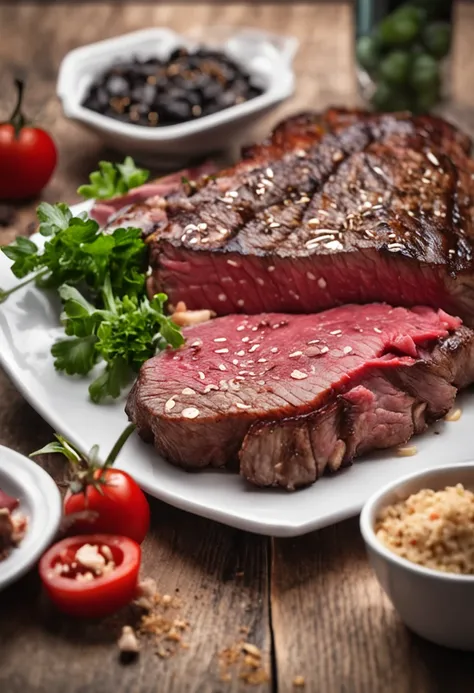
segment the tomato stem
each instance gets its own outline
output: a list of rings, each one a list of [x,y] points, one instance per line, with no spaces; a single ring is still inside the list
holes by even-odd
[[[30,277],[24,281],[16,285],[10,290],[0,290],[0,303],[4,302],[10,295],[14,293],[21,288],[29,284],[39,277],[43,276],[43,275],[47,274],[48,270],[43,270],[34,275]]]
[[[103,468],[108,468],[112,466],[116,459],[123,446],[135,429],[135,424],[130,424],[122,433],[116,442],[109,454],[104,464]]]
[[[24,126],[26,122],[21,110],[23,100],[24,88],[24,81],[19,79],[14,80],[17,91],[17,100],[13,111],[9,121],[11,125],[13,125],[15,132],[16,137]]]

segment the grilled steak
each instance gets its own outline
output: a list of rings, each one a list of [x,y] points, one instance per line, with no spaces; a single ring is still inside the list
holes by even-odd
[[[128,226],[135,223],[139,228],[141,218],[147,219],[149,214],[155,225],[167,218],[161,209],[161,200],[176,194],[183,192],[183,178],[192,181],[214,173],[216,169],[215,165],[210,161],[195,168],[182,170],[176,173],[167,175],[133,189],[126,194],[114,197],[105,201],[97,200],[89,214],[102,226],[108,225],[110,229],[123,225]]]
[[[190,309],[210,308],[219,315],[232,313],[287,312],[316,312],[339,304],[383,301],[396,305],[424,304],[459,315],[467,322],[474,325],[473,220],[474,163],[468,156],[470,141],[445,121],[431,117],[412,117],[406,114],[377,115],[332,110],[322,115],[303,114],[281,124],[266,143],[246,149],[243,159],[234,167],[198,183],[186,196],[182,191],[147,204],[147,210],[130,208],[125,220],[141,225],[149,239],[155,290],[165,291],[173,305],[182,299]]]
[[[314,482],[327,470],[336,470],[364,452],[403,443],[429,423],[445,415],[452,406],[457,389],[474,381],[474,332],[446,313],[428,308],[393,308],[382,303],[363,306],[347,305],[314,315],[265,314],[257,316],[226,316],[187,330],[187,345],[179,351],[163,353],[144,364],[127,402],[127,412],[144,439],[152,443],[169,461],[186,468],[227,465],[240,458],[240,471],[248,480],[261,486],[276,485],[293,488]]]

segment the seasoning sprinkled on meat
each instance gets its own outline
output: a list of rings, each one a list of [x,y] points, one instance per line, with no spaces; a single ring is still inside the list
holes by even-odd
[[[386,302],[406,306],[424,304],[460,315],[467,324],[474,324],[474,162],[469,157],[470,140],[441,118],[400,114],[372,114],[331,109],[323,114],[306,114],[281,123],[266,142],[248,149],[238,164],[198,183],[192,195],[178,193],[159,203],[159,210],[148,209],[149,222],[141,220],[142,211],[137,210],[137,224],[152,228],[155,211],[163,220],[149,238],[153,290],[165,291],[173,304],[182,299],[191,310],[211,310],[220,316],[232,313],[254,314],[266,311],[293,313],[315,312],[346,303]],[[132,209],[127,222],[135,217]]]
[[[232,315],[186,329],[187,344],[177,352],[165,352],[145,363],[127,402],[127,413],[145,440],[153,441],[158,451],[168,460],[184,468],[217,467],[240,462],[241,474],[256,485],[280,485],[291,489],[314,482],[326,471],[334,472],[368,450],[402,445],[432,421],[444,417],[452,408],[457,389],[474,381],[474,332],[446,313],[421,306],[411,310],[382,304],[348,305],[314,315],[295,316],[270,313],[256,316]],[[215,354],[215,340],[224,338],[228,354]],[[196,394],[183,396],[184,387]],[[200,346],[198,351],[192,346],[198,339]]]

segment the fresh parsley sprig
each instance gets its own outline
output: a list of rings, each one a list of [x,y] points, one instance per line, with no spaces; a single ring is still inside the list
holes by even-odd
[[[42,202],[37,209],[40,234],[47,238],[42,250],[30,239],[19,237],[9,246],[2,247],[2,251],[14,262],[10,270],[19,279],[29,276],[29,281],[35,281],[40,288],[57,288],[63,284],[76,285],[83,284],[93,296],[98,296],[108,275],[114,292],[117,296],[142,294],[144,290],[147,252],[140,228],[116,228],[112,233],[104,233],[95,220],[88,218],[86,212],[74,217],[66,204],[52,205]],[[9,291],[0,291],[0,302],[27,282],[23,282]]]
[[[99,170],[91,173],[89,177],[91,183],[80,186],[76,192],[86,199],[91,199],[104,200],[127,193],[131,189],[140,186],[148,180],[149,176],[149,171],[136,167],[133,159],[128,155],[122,164],[116,164],[106,161],[99,162]]]
[[[106,364],[103,372],[89,387],[90,398],[97,403],[108,397],[118,397],[122,389],[143,363],[169,344],[175,349],[185,342],[179,329],[164,312],[166,295],[158,294],[150,302],[147,297],[127,296],[115,298],[108,277],[103,286],[103,309],[96,309],[76,288],[65,285],[60,288],[60,295],[65,304],[61,319],[69,338],[56,342],[52,348],[56,368],[70,374],[87,375],[100,360]]]
[[[27,279],[9,291],[0,292],[0,302],[22,286],[33,281],[41,288],[56,288],[64,305],[61,320],[67,335],[52,346],[55,368],[69,375],[87,375],[99,362],[104,364],[103,371],[89,387],[90,398],[98,403],[109,397],[116,398],[145,361],[167,346],[178,348],[184,341],[180,330],[165,313],[166,294],[158,294],[149,300],[146,294],[147,249],[140,230],[136,228],[119,228],[107,233],[85,213],[74,216],[66,204],[49,205],[43,202],[38,208],[39,232],[47,239],[42,250],[30,239],[21,237],[1,250],[13,261],[12,270],[15,276]]]

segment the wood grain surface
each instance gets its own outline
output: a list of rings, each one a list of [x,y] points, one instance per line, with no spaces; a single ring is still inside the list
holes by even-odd
[[[58,616],[43,597],[34,571],[0,595],[0,692],[5,693],[182,693],[235,693],[248,690],[282,692],[304,690],[313,693],[455,693],[473,690],[474,657],[433,646],[408,633],[384,596],[367,563],[356,519],[295,540],[268,540],[197,518],[152,500],[152,529],[144,544],[144,574],[155,576],[161,593],[180,597],[179,615],[191,623],[183,638],[187,646],[166,660],[157,655],[158,645],[152,638],[145,642],[139,661],[126,667],[119,662],[115,642],[121,626],[136,617],[128,610],[100,624],[81,624]],[[67,51],[79,45],[142,27],[165,25],[181,31],[214,25],[253,26],[296,35],[302,43],[295,61],[298,88],[293,99],[271,118],[275,120],[298,109],[355,103],[351,7],[343,3],[305,3],[194,4],[164,3],[144,4],[131,3],[13,4],[0,6],[0,119],[6,116],[13,101],[12,75],[26,71],[29,85],[26,103],[27,112],[51,130],[59,146],[60,164],[43,199],[76,202],[76,189],[101,158],[113,157],[95,136],[64,119],[54,93],[58,65]],[[49,441],[53,433],[0,371],[0,442],[26,454]],[[474,132],[473,52],[474,6],[457,5],[457,29],[453,63],[453,101],[446,114],[467,129]],[[239,678],[239,665],[230,668],[231,681],[221,681],[218,652],[244,638],[263,650],[263,665],[270,679],[254,688]],[[15,221],[0,230],[0,243],[7,243],[16,233],[29,233],[37,200],[15,209]],[[48,455],[41,462],[59,482],[62,477],[62,462]],[[304,678],[304,688],[295,688],[297,677]]]

